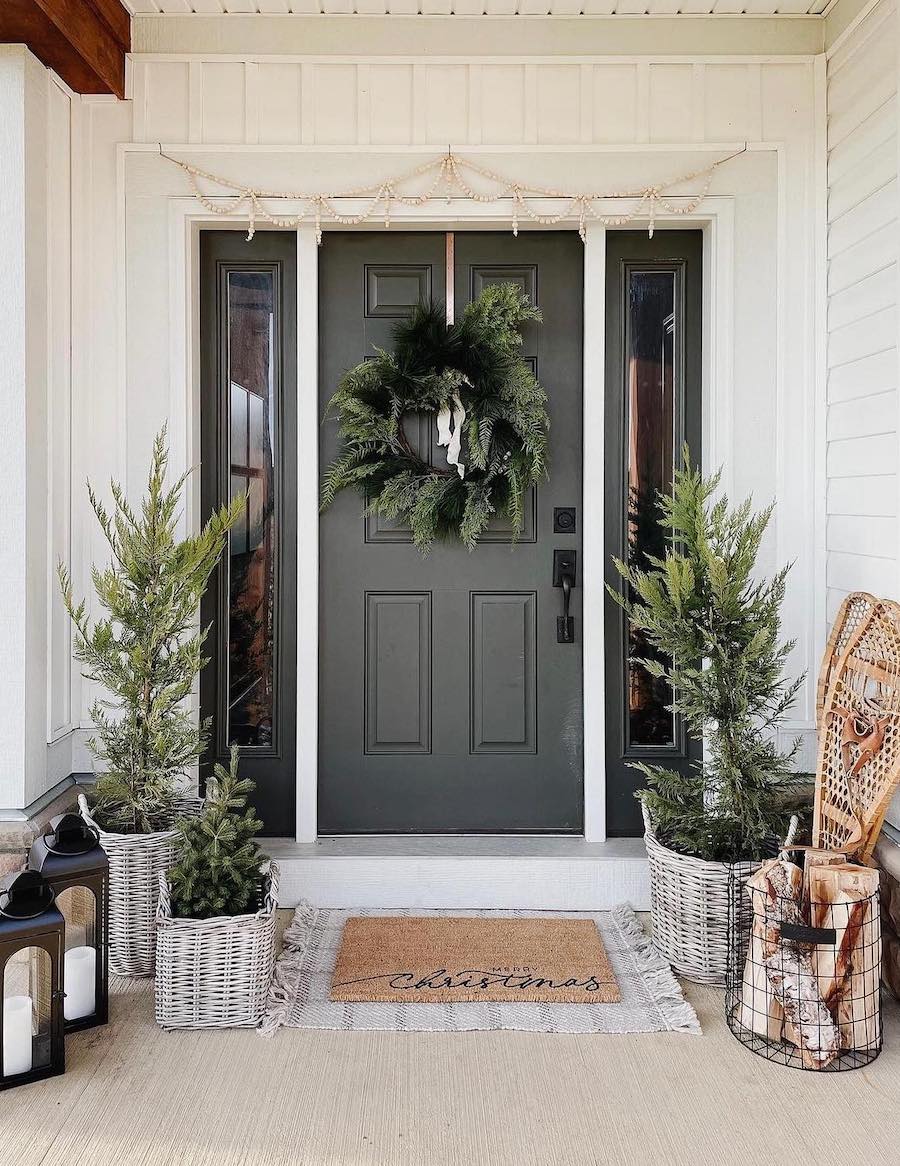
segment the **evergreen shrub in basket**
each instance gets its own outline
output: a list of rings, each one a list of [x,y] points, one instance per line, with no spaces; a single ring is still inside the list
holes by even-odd
[[[733,509],[719,492],[720,472],[706,478],[693,466],[685,448],[683,468],[676,471],[672,494],[658,494],[658,519],[667,539],[664,557],[649,557],[642,566],[615,561],[624,587],[610,592],[654,654],[637,662],[670,688],[672,709],[683,717],[690,735],[703,741],[703,758],[684,773],[659,765],[635,762],[648,781],[641,797],[651,877],[651,904],[655,942],[678,973],[707,983],[725,984],[729,888],[735,886],[734,867],[749,873],[786,829],[805,779],[792,770],[798,742],[786,751],[778,746],[778,730],[805,678],[787,679],[783,673],[794,644],[781,638],[781,610],[789,568],[785,565],[770,580],[757,576],[759,547],[772,516],[772,506],[754,514],[749,499]]]
[[[110,970],[121,975],[152,975],[158,876],[171,864],[174,821],[179,814],[196,810],[200,801],[182,794],[190,772],[205,748],[209,723],[197,723],[186,704],[204,662],[203,647],[208,630],[197,626],[200,600],[227,543],[228,532],[247,504],[242,496],[213,514],[198,534],[179,539],[177,532],[186,473],[167,485],[168,453],[164,429],[155,439],[146,492],[140,506],[132,507],[121,484],[111,483],[113,506],[109,511],[89,485],[89,499],[109,549],[108,565],[91,569],[97,615],[92,621],[85,600],[75,598],[68,568],[59,564],[62,598],[75,630],[75,654],[86,678],[100,686],[91,710],[94,732],[89,744],[96,760],[97,780],[89,801],[79,798],[82,814],[97,830],[110,862]]]
[[[163,1028],[254,1027],[262,1018],[274,965],[275,913],[278,889],[278,865],[271,861],[265,879],[261,873],[264,858],[255,839],[262,825],[246,802],[254,783],[238,776],[239,750],[233,746],[228,769],[216,764],[202,814],[179,821],[174,866],[160,881],[156,967],[156,1018]]]

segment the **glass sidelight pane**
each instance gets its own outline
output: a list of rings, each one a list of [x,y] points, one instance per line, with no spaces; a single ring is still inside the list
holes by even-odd
[[[676,383],[677,319],[677,271],[653,269],[628,271],[626,327],[626,409],[627,555],[629,563],[645,569],[648,556],[664,556],[667,531],[659,524],[658,492],[671,490],[676,449],[677,403],[681,387]],[[653,658],[656,654],[638,629],[628,626],[626,667],[627,719],[627,744],[633,747],[673,747],[676,740],[674,715],[665,707],[672,701],[669,685],[652,677],[643,666],[630,662],[633,657]]]
[[[276,559],[278,508],[275,455],[276,448],[276,291],[273,271],[229,271],[227,278],[227,328],[230,494],[247,498],[243,515],[231,530],[229,551],[228,672],[228,712],[227,741],[245,747],[271,747],[273,742],[275,697],[274,689],[277,604],[277,564]]]

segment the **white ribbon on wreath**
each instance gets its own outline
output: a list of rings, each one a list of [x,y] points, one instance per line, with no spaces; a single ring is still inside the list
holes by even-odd
[[[466,416],[466,412],[458,393],[454,392],[451,398],[450,404],[444,406],[437,415],[438,445],[447,448],[446,458],[448,465],[455,466],[461,479],[465,477],[465,466],[460,460],[461,449],[462,429]]]

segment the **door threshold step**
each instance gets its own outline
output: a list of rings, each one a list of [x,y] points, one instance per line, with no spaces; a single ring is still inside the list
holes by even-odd
[[[649,877],[643,839],[618,839],[592,844],[581,838],[535,836],[357,837],[324,838],[311,844],[279,839],[262,842],[265,850],[280,863],[281,907],[294,907],[302,898],[318,906],[342,908],[558,910],[599,911],[627,901],[636,910],[649,910]]]

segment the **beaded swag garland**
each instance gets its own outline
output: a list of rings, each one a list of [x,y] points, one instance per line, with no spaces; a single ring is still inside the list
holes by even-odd
[[[210,172],[167,154],[159,143],[159,155],[185,172],[195,198],[210,213],[226,216],[245,211],[248,219],[248,241],[252,240],[259,219],[277,228],[295,229],[307,222],[314,223],[317,242],[322,243],[324,221],[329,220],[344,226],[356,226],[379,218],[388,229],[394,208],[416,208],[441,199],[461,198],[482,205],[508,200],[512,233],[517,236],[521,219],[529,219],[537,226],[552,226],[575,220],[583,242],[586,238],[587,224],[592,221],[608,227],[624,226],[636,220],[646,220],[649,237],[653,237],[657,217],[663,214],[679,216],[692,214],[704,200],[718,168],[748,150],[747,144],[704,167],[649,185],[590,191],[576,191],[543,187],[524,179],[511,178],[452,152],[428,160],[404,172],[378,182],[342,190],[278,190],[252,186]],[[365,200],[357,214],[342,213],[335,201],[350,198]],[[301,213],[284,214],[268,204],[284,200],[302,203]],[[544,213],[540,203],[545,199],[564,200],[563,208],[555,214]],[[700,182],[700,191],[691,195],[676,193],[685,183]],[[606,202],[623,200],[624,205],[611,215],[604,212]],[[201,187],[201,181],[221,192],[216,194]]]
[[[545,475],[549,421],[545,392],[520,354],[522,325],[540,319],[540,312],[511,284],[490,285],[466,308],[458,324],[447,324],[442,304],[421,305],[393,328],[394,352],[376,349],[375,356],[350,369],[343,377],[325,415],[336,414],[344,447],[323,478],[320,506],[327,507],[341,490],[353,487],[367,500],[366,513],[408,522],[415,545],[425,554],[435,540],[459,540],[471,551],[495,514],[506,515],[516,536],[522,529],[524,493]],[[424,413],[437,415],[438,445],[447,447],[446,466],[433,463],[429,455],[413,447],[404,428],[405,416]]]

